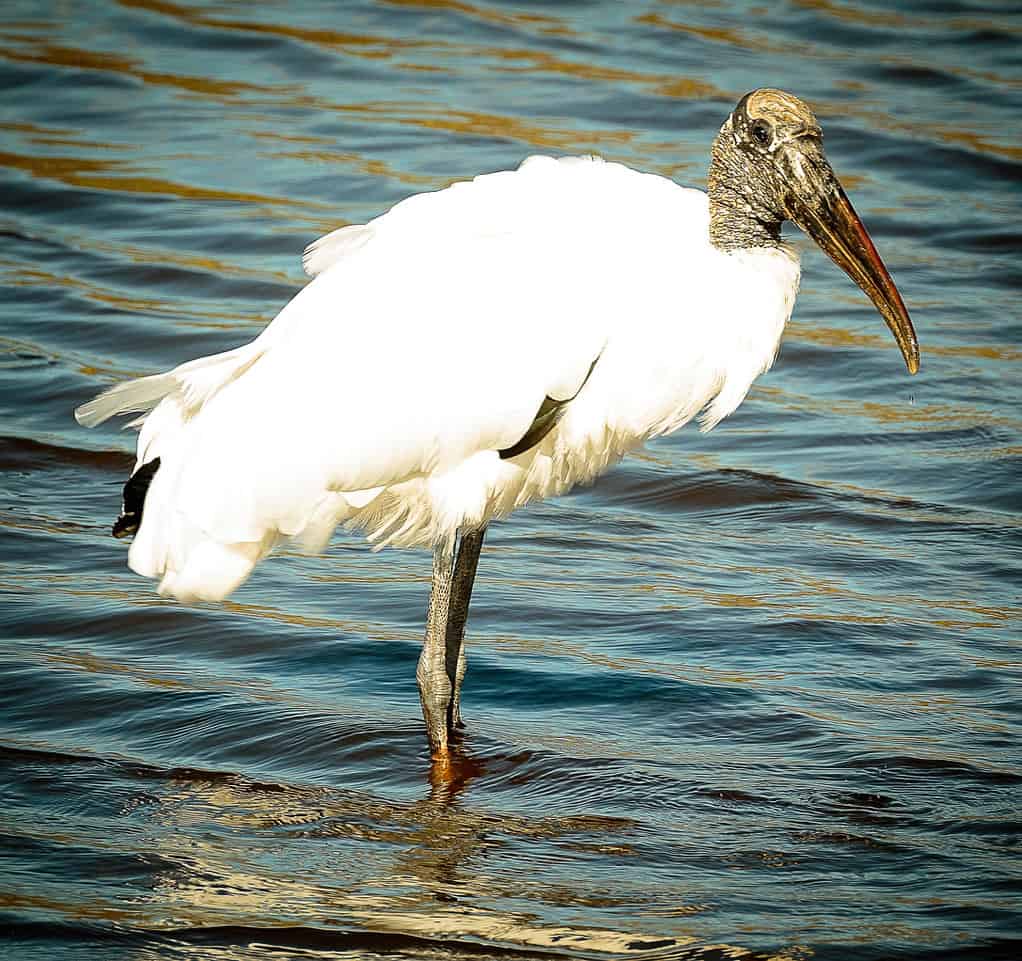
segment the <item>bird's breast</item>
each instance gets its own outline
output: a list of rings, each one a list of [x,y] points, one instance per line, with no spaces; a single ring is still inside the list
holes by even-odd
[[[798,256],[789,247],[723,253],[707,244],[664,261],[652,275],[649,283],[621,303],[602,354],[589,382],[567,411],[559,432],[568,446],[592,444],[607,432],[637,445],[651,437],[675,430],[704,410],[703,428],[712,427],[738,407],[754,380],[771,366],[797,293],[800,274]]]

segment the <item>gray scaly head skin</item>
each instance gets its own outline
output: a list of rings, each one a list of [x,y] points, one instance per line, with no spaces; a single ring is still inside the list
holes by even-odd
[[[710,239],[716,248],[726,251],[779,245],[782,221],[791,220],[804,230],[872,300],[894,335],[910,373],[917,372],[919,364],[918,343],[908,312],[870,237],[848,199],[824,154],[821,128],[809,107],[795,96],[776,89],[765,88],[751,92],[739,101],[713,143],[709,175]]]

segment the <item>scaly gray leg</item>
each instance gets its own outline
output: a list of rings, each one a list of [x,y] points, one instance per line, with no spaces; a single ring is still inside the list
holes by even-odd
[[[455,536],[453,532],[434,547],[432,583],[428,609],[425,638],[417,669],[417,678],[423,713],[432,752],[434,758],[446,759],[448,755],[448,713],[452,695],[454,670],[449,671],[447,665],[447,627],[453,572]]]
[[[460,691],[466,668],[464,636],[472,590],[485,531],[485,527],[462,534],[454,571],[447,622],[446,645],[446,661],[453,688],[447,719],[448,730],[464,726],[460,710]]]

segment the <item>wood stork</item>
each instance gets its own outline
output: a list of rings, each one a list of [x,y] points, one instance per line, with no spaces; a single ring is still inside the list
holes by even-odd
[[[777,89],[758,89],[741,98],[713,143],[707,193],[594,157],[530,157],[520,167],[408,198],[366,225],[342,227],[310,245],[303,262],[312,279],[252,343],[113,387],[75,411],[79,423],[90,427],[117,413],[140,412],[137,460],[113,534],[135,534],[128,562],[137,573],[159,579],[159,593],[187,601],[224,599],[282,541],[319,551],[340,523],[364,531],[371,544],[433,547],[432,585],[417,677],[433,758],[447,759],[449,733],[461,723],[459,697],[465,666],[463,634],[485,526],[526,503],[592,480],[628,452],[700,415],[706,431],[739,406],[754,379],[771,367],[801,277],[798,255],[780,239],[783,220],[794,220],[866,292],[892,330],[911,374],[919,368],[918,344],[902,299],[823,153],[821,128],[805,102]]]

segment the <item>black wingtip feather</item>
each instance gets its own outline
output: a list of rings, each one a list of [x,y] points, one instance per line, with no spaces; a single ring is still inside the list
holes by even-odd
[[[112,533],[115,538],[121,538],[135,534],[138,530],[141,523],[146,495],[153,478],[160,465],[160,458],[157,457],[145,464],[132,474],[124,486],[122,511],[113,526]]]

